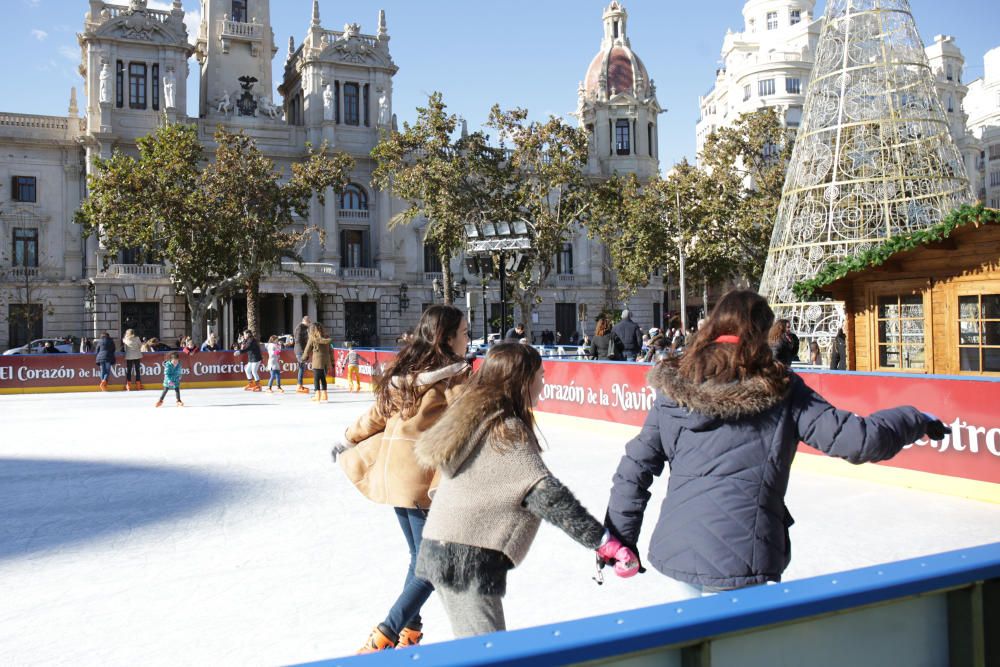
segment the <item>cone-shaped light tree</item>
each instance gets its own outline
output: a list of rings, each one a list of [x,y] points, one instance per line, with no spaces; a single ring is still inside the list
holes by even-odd
[[[810,278],[828,264],[860,253],[894,235],[927,227],[939,222],[954,208],[973,199],[960,155],[951,136],[908,0],[828,0],[824,25],[816,51],[816,59],[806,96],[802,123],[792,154],[761,286],[778,317],[788,318],[799,335],[825,346],[843,323],[843,305],[835,302],[801,302],[791,290],[796,283]]]

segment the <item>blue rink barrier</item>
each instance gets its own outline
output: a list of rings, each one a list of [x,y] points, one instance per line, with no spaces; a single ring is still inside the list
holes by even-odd
[[[881,667],[897,665],[937,667],[946,665],[983,667],[1000,666],[1000,542],[992,544],[767,586],[759,586],[700,598],[560,623],[363,656],[354,656],[308,663],[309,667],[369,665],[473,666],[502,665],[532,666],[591,665],[706,667],[771,667],[778,665]],[[559,604],[558,592],[540,591],[540,604]],[[658,573],[644,574],[644,585],[655,585]]]

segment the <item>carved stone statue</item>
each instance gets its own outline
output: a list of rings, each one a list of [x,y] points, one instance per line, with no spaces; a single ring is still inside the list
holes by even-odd
[[[378,113],[378,126],[387,126],[390,120],[389,111],[389,104],[387,91],[384,89],[380,89],[378,101],[379,108]]]
[[[266,114],[270,119],[277,119],[279,109],[271,101],[270,97],[267,95],[259,95],[258,109],[262,114]]]
[[[173,68],[168,68],[163,78],[164,100],[166,109],[172,109],[176,107],[176,77]]]
[[[323,91],[323,110],[324,120],[331,121],[335,119],[334,99],[334,95],[330,84],[326,84]]]
[[[99,99],[100,103],[111,103],[111,73],[109,63],[105,62],[102,64],[99,76]]]
[[[232,104],[230,94],[228,90],[224,90],[222,95],[219,99],[219,102],[217,108],[217,112],[225,114],[229,113],[232,109]]]

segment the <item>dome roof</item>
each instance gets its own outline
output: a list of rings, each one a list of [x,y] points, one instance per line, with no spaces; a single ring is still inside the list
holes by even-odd
[[[648,85],[649,77],[644,65],[637,55],[628,48],[616,45],[608,49],[603,49],[594,58],[589,66],[584,80],[587,93],[592,94],[600,94],[600,85],[602,77],[606,79],[608,95],[620,93],[627,93],[640,97],[645,91],[635,91],[635,80],[640,79]]]

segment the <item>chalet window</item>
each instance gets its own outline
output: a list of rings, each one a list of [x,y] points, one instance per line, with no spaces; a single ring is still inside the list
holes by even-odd
[[[359,125],[359,87],[357,83],[345,83],[343,87],[344,93],[344,114],[345,118],[344,122],[349,125]]]
[[[151,84],[152,110],[159,110],[160,106],[160,89],[159,64],[153,64],[151,70]]]
[[[129,63],[129,107],[133,109],[147,109],[147,68],[145,63]]]
[[[766,22],[767,30],[776,30],[778,27],[778,16],[777,12],[766,12]]]
[[[573,247],[571,243],[565,243],[556,258],[556,262],[557,274],[564,275],[573,275]]]
[[[30,176],[12,176],[12,200],[22,202],[37,202],[37,196],[36,177]]]
[[[247,0],[232,0],[232,9],[231,20],[236,22],[247,23]]]
[[[424,243],[424,272],[429,273],[441,273],[443,269],[442,270],[441,258],[437,246],[432,243]]]
[[[801,21],[801,10],[790,10],[790,24],[795,25]]]
[[[341,263],[342,268],[365,268],[370,267],[369,254],[369,232],[366,230],[359,230],[347,229],[341,231],[341,250],[342,252]]]
[[[958,297],[959,307],[959,367],[960,371],[985,372],[1000,372],[1000,294],[975,294]]]
[[[38,267],[38,229],[13,228],[13,253],[12,262],[13,266],[22,267]]]
[[[124,79],[124,63],[120,59],[116,63],[116,108],[123,108],[124,104],[124,92],[125,88]]]
[[[630,132],[629,121],[624,119],[616,120],[615,129],[615,147],[618,155],[626,155],[630,154]]]
[[[786,93],[791,94],[801,94],[801,79],[797,78],[785,78],[786,88]]]
[[[879,296],[877,302],[877,339],[878,365],[879,369],[917,370],[925,368],[925,325],[923,296],[919,294]]]
[[[774,79],[768,79],[764,80],[760,80],[758,83],[758,95],[762,97],[775,94],[775,86]]]

